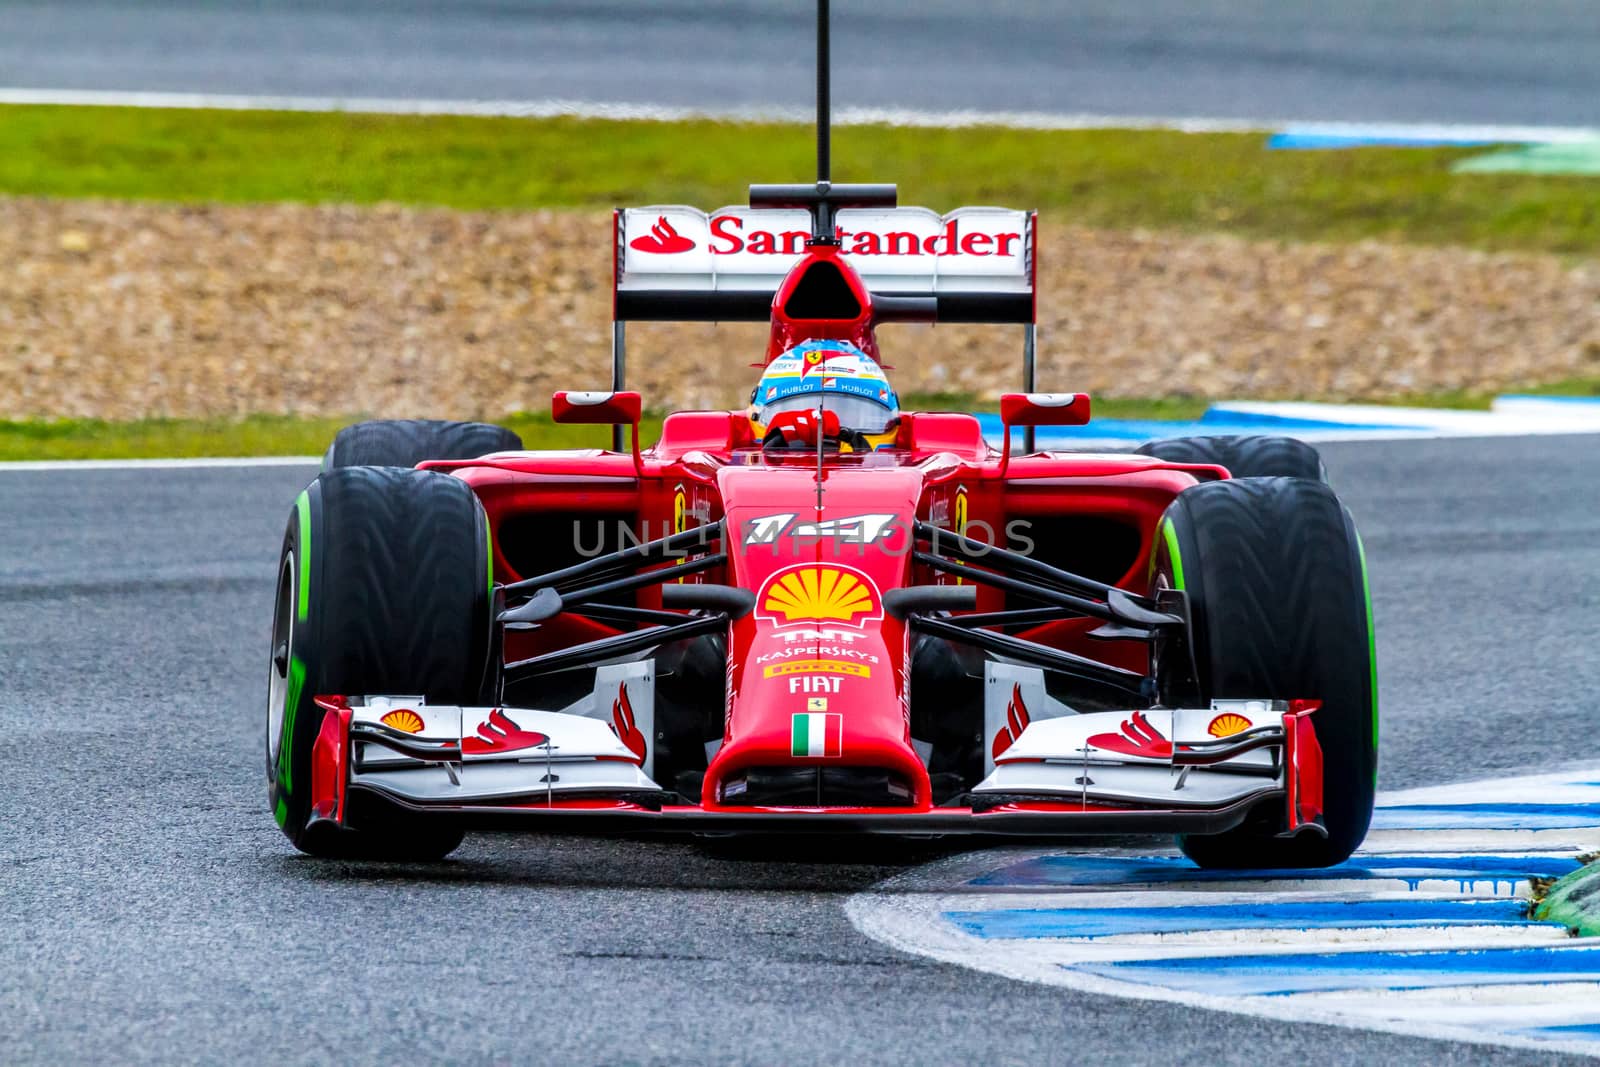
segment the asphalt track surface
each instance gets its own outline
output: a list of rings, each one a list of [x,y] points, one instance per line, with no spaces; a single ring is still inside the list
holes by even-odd
[[[266,812],[262,744],[266,643],[276,551],[291,499],[313,470],[282,468],[0,473],[0,1062],[299,1061],[307,1062],[992,1063],[1087,1062],[1548,1062],[1532,1053],[1274,1022],[1033,986],[901,954],[858,935],[843,915],[845,896],[954,846],[835,843],[727,849],[680,841],[474,837],[446,864],[360,867],[297,856]],[[1600,755],[1592,710],[1600,668],[1600,519],[1592,461],[1600,436],[1327,445],[1328,466],[1362,525],[1373,575],[1384,704],[1382,786],[1396,788],[1541,768]]]
[[[1293,120],[1591,125],[1600,121],[1600,10],[1589,0],[1064,0],[835,0],[835,106]],[[728,109],[812,104],[812,0],[181,0],[6,0],[0,4],[0,87],[451,99],[557,99]]]

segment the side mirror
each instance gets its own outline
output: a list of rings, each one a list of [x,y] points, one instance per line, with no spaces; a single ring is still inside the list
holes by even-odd
[[[1001,416],[1003,427],[1003,441],[999,475],[1003,478],[1008,470],[1011,457],[1011,430],[1014,425],[1026,427],[1083,425],[1089,422],[1091,414],[1090,395],[1083,393],[1014,393],[1001,395]],[[1025,438],[1027,448],[1031,450],[1033,442],[1031,431]]]
[[[1091,397],[1084,393],[1011,393],[1001,397],[1001,419],[1006,425],[1036,426],[1084,425],[1091,420]]]
[[[640,393],[632,391],[557,391],[552,396],[552,415],[554,422],[562,424],[623,424],[637,426],[642,416],[642,399]]]
[[[552,419],[559,424],[625,424],[631,427],[631,451],[636,473],[642,477],[644,472],[640,442],[640,424],[642,416],[642,401],[640,393],[633,391],[556,391],[552,397]]]

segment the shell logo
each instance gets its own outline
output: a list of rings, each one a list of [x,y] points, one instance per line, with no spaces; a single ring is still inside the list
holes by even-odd
[[[1242,715],[1232,712],[1227,712],[1217,716],[1208,724],[1207,731],[1210,736],[1218,738],[1228,737],[1246,730],[1252,726],[1251,720]]]
[[[414,711],[410,709],[396,709],[387,713],[380,718],[380,723],[395,730],[409,734],[420,733],[424,727],[424,723],[421,717]]]
[[[877,588],[868,576],[849,567],[823,564],[799,564],[777,572],[769,577],[759,593],[757,617],[781,626],[803,623],[835,622],[857,627],[882,617],[881,602]]]

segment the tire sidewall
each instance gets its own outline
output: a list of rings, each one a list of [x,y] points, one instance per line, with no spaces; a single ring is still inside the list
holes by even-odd
[[[311,776],[312,754],[326,711],[314,700],[318,694],[344,693],[340,678],[329,678],[327,619],[330,581],[339,577],[328,573],[327,510],[323,478],[349,477],[342,468],[315,479],[297,499],[289,517],[280,558],[280,577],[284,558],[293,558],[298,587],[293,598],[296,615],[289,656],[290,679],[299,673],[300,683],[289,682],[279,730],[277,756],[274,760],[270,735],[267,746],[269,807],[283,831],[301,850],[328,855],[327,843],[309,840],[306,831],[312,803]],[[475,518],[471,533],[474,543],[472,619],[462,621],[473,629],[470,658],[484,665],[472,679],[461,679],[461,690],[455,699],[466,705],[492,701],[498,688],[492,620],[492,564],[489,523],[481,503],[475,499]],[[355,841],[336,847],[360,852]],[[326,827],[320,837],[334,836],[333,827]],[[422,475],[444,479],[448,475]]]
[[[1335,498],[1349,556],[1345,564],[1355,586],[1347,592],[1351,611],[1359,611],[1366,678],[1356,688],[1366,699],[1325,703],[1312,717],[1324,760],[1324,810],[1329,819],[1329,838],[1325,841],[1307,834],[1294,839],[1275,839],[1246,826],[1211,839],[1184,838],[1185,851],[1199,859],[1192,845],[1199,844],[1220,865],[1319,866],[1342,861],[1365,835],[1374,796],[1378,749],[1375,648],[1373,638],[1370,594],[1363,549],[1351,515]],[[1157,527],[1151,570],[1152,589],[1163,584],[1184,590],[1189,598],[1195,659],[1203,698],[1208,701],[1216,694],[1215,681],[1221,673],[1212,626],[1212,594],[1197,532],[1192,489],[1176,496]],[[1320,698],[1321,693],[1259,693],[1279,699]],[[1238,855],[1230,856],[1227,849],[1204,848],[1207,840],[1220,844],[1231,839]],[[1208,493],[1223,492],[1228,482],[1258,481],[1233,479],[1205,486]],[[1165,673],[1158,659],[1151,665],[1159,682]]]
[[[314,699],[321,690],[321,664],[315,650],[321,647],[320,632],[321,613],[318,593],[323,589],[323,554],[317,551],[323,511],[320,479],[312,482],[299,496],[289,518],[280,559],[293,557],[297,587],[293,592],[294,628],[290,646],[285,706],[281,714],[276,759],[269,743],[269,805],[285,834],[298,843],[310,813],[311,795],[311,751],[320,729],[323,710]]]

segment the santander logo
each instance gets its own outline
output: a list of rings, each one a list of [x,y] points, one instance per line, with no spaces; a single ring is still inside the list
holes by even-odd
[[[997,233],[962,231],[959,219],[949,219],[939,233],[922,235],[908,230],[887,231],[836,229],[842,252],[854,256],[996,256],[1013,256],[1023,237],[1020,232]],[[796,255],[803,252],[808,233],[800,230],[777,232],[760,229],[745,230],[745,219],[735,215],[721,215],[710,218],[710,251],[716,255],[752,254],[761,255]]]
[[[500,709],[496,708],[491,710],[487,719],[476,727],[475,736],[464,736],[461,745],[462,754],[477,755],[504,753],[543,746],[549,742],[548,736],[542,733],[523,729]]]
[[[619,684],[619,695],[613,702],[611,728],[621,741],[634,755],[642,765],[647,752],[647,741],[637,724],[625,682]]]
[[[693,250],[696,246],[692,239],[682,236],[664,216],[659,216],[650,233],[629,241],[630,247],[638,251],[655,254],[675,254]]]
[[[999,232],[963,228],[961,220],[949,219],[938,232],[921,233],[908,230],[836,229],[843,253],[863,257],[1012,257],[1019,254],[1025,237],[1021,231]],[[795,256],[803,253],[810,232],[798,229],[779,231],[761,228],[753,219],[731,214],[708,217],[708,250],[712,256],[758,255]],[[659,215],[648,232],[627,242],[634,251],[657,255],[672,255],[696,250],[697,241],[680,233],[664,215]]]
[[[1106,733],[1091,735],[1087,742],[1090,746],[1123,755],[1146,758],[1167,759],[1173,756],[1173,745],[1148,719],[1141,711],[1134,711],[1129,718],[1122,723],[1120,733]]]
[[[992,758],[997,759],[1018,740],[1031,721],[1030,714],[1024,702],[1020,689],[1020,684],[1014,684],[1013,691],[1006,712],[1006,721],[997,732],[992,742],[991,753]]]

